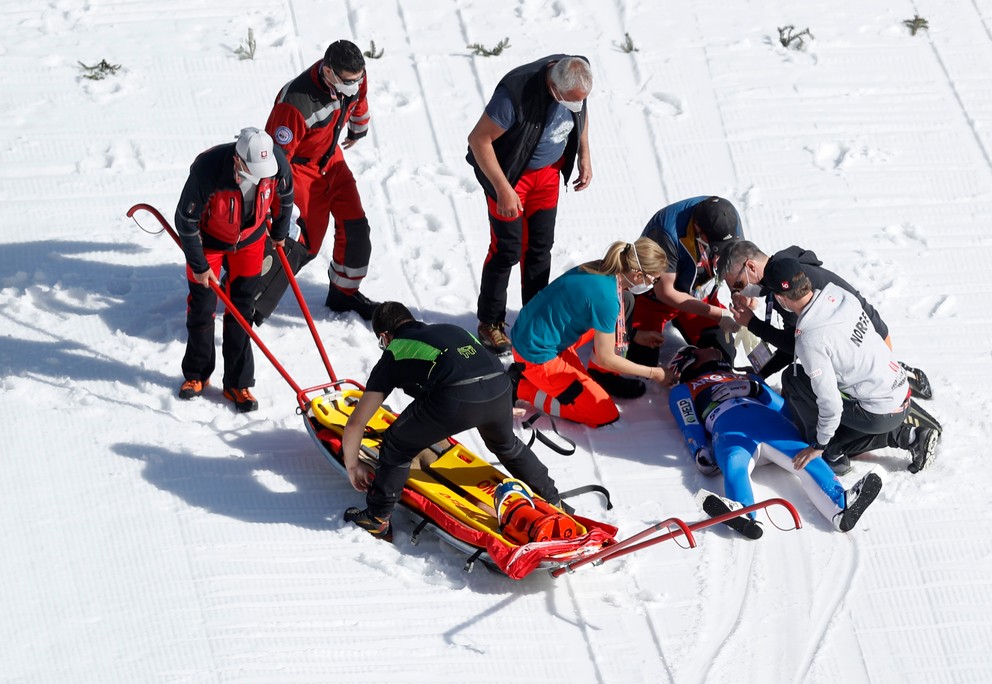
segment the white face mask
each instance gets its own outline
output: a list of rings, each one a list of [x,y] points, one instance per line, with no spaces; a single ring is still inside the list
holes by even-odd
[[[355,96],[359,91],[360,83],[347,84],[337,83],[333,85],[337,92],[347,97]]]
[[[621,275],[627,284],[626,288],[631,294],[637,295],[644,294],[653,288],[653,283],[644,282],[640,284],[635,284],[625,275]]]
[[[239,175],[242,181],[249,183],[252,185],[258,185],[261,179],[260,178],[249,173],[244,171],[240,171]]]
[[[648,278],[644,272],[644,268],[641,264],[641,259],[637,254],[637,250],[629,242],[628,247],[634,254],[634,259],[637,263],[637,270],[645,281],[639,285],[634,285],[626,275],[622,278],[627,281],[627,291],[634,295],[643,294],[654,287],[654,283],[647,282]]]
[[[244,161],[239,158],[239,161],[242,167],[236,169],[240,183],[247,183],[253,185],[258,185],[261,179],[258,177],[253,175],[248,171]]]
[[[747,284],[737,292],[746,298],[761,297],[761,285],[751,283],[749,273],[747,269],[747,262],[745,261],[741,268],[741,271],[745,277]]]
[[[579,113],[582,109],[583,101],[571,101],[565,100],[561,92],[555,84],[551,83],[551,94],[559,104],[568,110],[573,113]]]
[[[630,292],[635,295],[643,294],[651,290],[653,286],[649,283],[634,284],[625,278],[629,284],[629,285],[626,289]]]
[[[330,82],[335,91],[344,96],[349,97],[356,95],[364,78],[364,73],[352,82],[346,83],[343,80],[333,69],[325,65],[324,67],[330,71],[331,77]]]
[[[635,284],[624,275],[624,279],[628,284],[627,290],[633,294],[636,295],[644,294],[653,288],[653,283],[647,282],[647,277],[639,260],[636,250],[630,243],[629,247],[633,253],[637,266],[638,272],[640,272],[645,281],[640,284]]]

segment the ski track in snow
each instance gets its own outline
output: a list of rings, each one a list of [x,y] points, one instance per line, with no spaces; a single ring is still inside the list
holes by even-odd
[[[179,3],[58,1],[8,7],[0,36],[7,126],[0,136],[0,218],[6,230],[0,261],[0,411],[5,427],[5,493],[0,502],[4,541],[0,673],[14,681],[317,681],[828,682],[992,682],[992,540],[975,518],[992,504],[992,476],[979,465],[991,426],[992,318],[979,304],[992,297],[992,157],[991,10],[972,0],[873,8],[848,0],[824,8],[771,5],[517,0],[500,7],[484,1],[368,0]],[[802,531],[780,531],[765,518],[765,536],[753,543],[724,528],[702,530],[691,551],[671,542],[554,580],[540,574],[516,583],[475,567],[428,533],[412,545],[409,520],[400,515],[396,545],[379,544],[340,520],[341,510],[362,500],[324,461],[301,426],[293,395],[261,354],[256,354],[258,414],[232,414],[215,386],[195,403],[175,398],[185,340],[182,256],[166,236],[148,236],[122,216],[131,204],[148,201],[170,218],[193,157],[248,125],[263,126],[276,91],[340,37],[386,50],[368,63],[372,132],[348,152],[374,233],[367,295],[405,301],[426,319],[474,327],[478,280],[489,239],[484,197],[464,159],[467,137],[502,74],[523,62],[557,51],[588,55],[596,78],[589,109],[594,180],[586,192],[562,191],[553,272],[599,257],[612,239],[633,239],[656,209],[683,197],[714,193],[733,198],[754,241],[773,250],[800,243],[854,283],[882,313],[906,362],[926,368],[938,392],[928,407],[946,426],[936,466],[917,477],[905,472],[905,455],[886,449],[856,461],[846,486],[872,468],[884,478],[882,493],[852,535],[836,535],[806,499],[796,479],[770,465],[754,471],[756,498],[788,497],[804,517]],[[612,490],[613,511],[592,493],[574,500],[581,512],[619,526],[623,538],[671,515],[698,521],[695,491],[723,486],[695,472],[668,411],[666,390],[651,386],[642,400],[621,403],[621,422],[600,430],[558,425],[579,447],[571,458],[538,448],[562,489],[597,481]],[[363,381],[379,354],[366,323],[323,310],[328,249],[299,278],[338,375]],[[318,384],[327,375],[289,298],[258,333],[301,384]],[[782,48],[774,29],[787,21],[816,35],[803,52]],[[118,75],[99,82],[83,79],[78,64],[121,63]],[[494,44],[506,36],[511,46],[499,57],[471,56],[467,43]],[[251,27],[259,46],[254,61],[233,54]],[[921,12],[931,26],[911,38],[901,21]],[[521,305],[515,275],[510,283],[510,323]],[[666,360],[681,343],[673,331],[661,354]],[[459,438],[488,457],[474,432]],[[627,32],[639,50],[618,49]]]

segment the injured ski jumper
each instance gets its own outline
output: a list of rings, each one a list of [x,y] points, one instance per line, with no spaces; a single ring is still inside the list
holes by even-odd
[[[755,466],[770,461],[797,476],[811,502],[840,531],[849,531],[880,489],[881,481],[877,475],[870,473],[850,491],[846,492],[827,463],[815,457],[801,470],[794,470],[792,458],[808,446],[787,416],[783,414],[784,400],[757,376],[748,376],[734,371],[719,349],[701,349],[687,345],[677,352],[671,363],[671,371],[681,373],[681,381],[670,393],[670,409],[701,472],[708,476],[723,472],[726,497],[746,507],[755,502],[749,474]]]

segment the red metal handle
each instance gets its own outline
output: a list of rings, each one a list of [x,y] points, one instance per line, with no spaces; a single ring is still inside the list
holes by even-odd
[[[670,518],[655,524],[629,538],[607,547],[596,553],[569,564],[566,564],[551,571],[552,577],[558,577],[567,572],[571,572],[580,567],[592,563],[597,565],[673,538],[680,535],[685,535],[691,549],[696,546],[692,531],[703,529],[743,515],[775,505],[780,505],[786,508],[792,517],[795,524],[795,529],[800,529],[802,525],[800,517],[794,506],[787,500],[780,498],[773,498],[756,504],[687,525],[680,518]],[[643,541],[639,541],[662,529],[671,528],[672,524],[678,528],[656,537]]]
[[[267,358],[295,392],[299,394],[302,390],[259,337],[248,322],[235,307],[228,296],[216,282],[209,280],[209,286],[224,304],[227,310],[250,337],[259,349]],[[131,207],[126,215],[133,219],[136,212],[143,210],[148,212],[157,220],[173,239],[181,248],[181,242],[175,230],[155,207],[147,204],[140,203]]]

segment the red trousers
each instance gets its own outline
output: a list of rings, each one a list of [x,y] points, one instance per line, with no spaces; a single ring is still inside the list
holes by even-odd
[[[332,215],[334,219],[334,241],[329,270],[331,283],[347,294],[356,292],[367,274],[371,252],[370,229],[353,174],[345,161],[342,149],[338,146],[323,171],[312,165],[292,164],[294,187],[294,202],[300,213],[301,240],[312,257],[320,251]]]
[[[542,364],[529,363],[513,351],[515,360],[525,365],[518,387],[518,398],[527,401],[548,414],[594,427],[599,427],[616,421],[619,417],[619,410],[606,391],[589,376],[577,353],[577,349],[592,339],[594,331],[590,330],[573,345],[560,353],[557,357]]]

